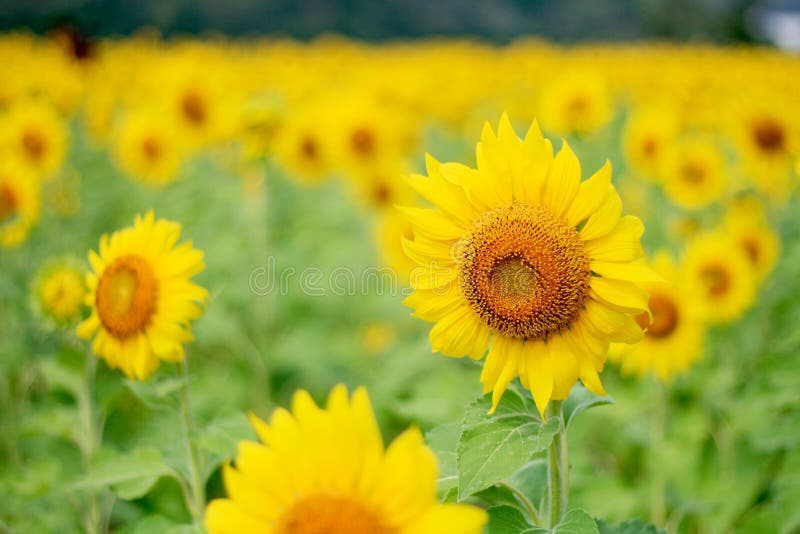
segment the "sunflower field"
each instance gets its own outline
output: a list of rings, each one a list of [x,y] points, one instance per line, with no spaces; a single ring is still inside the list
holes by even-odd
[[[527,38],[501,46],[449,38],[370,45],[332,36],[305,43],[284,39],[163,39],[147,33],[80,46],[68,34],[39,37],[25,32],[0,35],[0,533],[234,534],[800,533],[800,330],[800,235],[796,189],[800,172],[800,58],[766,47],[647,43],[562,46]]]

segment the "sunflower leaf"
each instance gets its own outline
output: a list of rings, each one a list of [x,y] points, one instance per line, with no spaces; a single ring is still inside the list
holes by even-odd
[[[527,521],[522,513],[516,507],[504,506],[493,506],[487,509],[488,518],[489,518],[487,530],[487,534],[503,534],[521,532],[529,529],[531,525]]]
[[[121,498],[127,500],[138,498],[146,494],[162,476],[175,475],[170,467],[164,463],[162,456],[155,448],[141,448],[128,453],[122,453],[106,449],[100,452],[93,460],[86,474],[80,479],[71,485],[71,490],[83,490],[109,487]]]
[[[552,418],[546,423],[542,423],[532,403],[513,390],[508,389],[493,416],[486,415],[492,403],[488,395],[470,404],[466,411],[457,450],[459,500],[504,480],[533,459],[534,455],[546,449],[559,429],[560,422],[559,418]]]
[[[593,394],[581,384],[576,384],[572,389],[569,396],[563,403],[563,412],[567,429],[574,418],[584,411],[594,407],[611,404],[615,402],[613,398],[609,396],[601,396]]]

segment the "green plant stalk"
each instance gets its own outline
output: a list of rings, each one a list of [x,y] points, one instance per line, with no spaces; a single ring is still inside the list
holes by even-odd
[[[659,527],[663,527],[666,520],[666,483],[662,467],[655,462],[652,458],[660,457],[664,447],[666,418],[666,396],[664,384],[658,378],[654,378],[653,382],[650,437],[651,471],[651,503],[650,510],[652,523]]]
[[[80,449],[83,463],[85,468],[89,467],[92,458],[100,444],[94,395],[94,384],[96,372],[97,358],[91,351],[87,350],[86,354],[82,384],[83,388],[79,393],[76,400],[81,430],[81,435],[78,439],[78,445]],[[105,522],[103,516],[103,509],[100,495],[96,490],[90,490],[88,496],[88,505],[83,522],[86,534],[98,534],[103,532]]]
[[[189,393],[190,381],[187,357],[185,357],[180,365],[184,384],[181,390],[181,398],[180,409],[190,476],[189,484],[191,489],[190,494],[191,498],[187,505],[196,526],[202,527],[205,502],[205,484],[203,478],[203,459],[192,439],[194,431],[194,424]]]
[[[548,497],[549,511],[548,520],[549,528],[555,527],[563,517],[567,507],[569,490],[567,434],[563,416],[562,401],[551,401],[548,405],[546,412],[547,418],[557,417],[560,421],[560,427],[558,432],[554,437],[548,449]]]

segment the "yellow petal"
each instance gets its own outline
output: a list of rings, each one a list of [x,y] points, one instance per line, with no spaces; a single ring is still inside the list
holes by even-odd
[[[578,192],[581,175],[580,163],[566,141],[564,140],[561,149],[554,159],[550,167],[542,189],[541,203],[550,208],[553,213],[560,217],[564,215]]]
[[[622,203],[620,197],[612,185],[607,188],[607,197],[605,201],[595,212],[591,214],[580,232],[581,239],[587,241],[601,237],[607,234],[616,227],[620,217],[622,207]]]
[[[585,242],[585,250],[590,258],[601,261],[620,262],[630,262],[643,256],[643,251],[641,246],[640,239],[644,231],[644,226],[639,218],[630,215],[621,218],[614,229],[608,235]]]
[[[590,262],[590,270],[604,277],[619,280],[625,280],[635,282],[664,282],[664,279],[652,269],[641,263],[634,262],[628,263],[619,263],[599,261],[594,260]]]
[[[586,304],[586,316],[591,325],[599,332],[607,336],[610,341],[617,341],[627,343],[635,343],[642,339],[642,330],[632,317],[624,313],[614,310],[603,304],[590,299]]]
[[[605,203],[610,191],[612,168],[610,162],[606,161],[604,165],[588,179],[580,184],[579,188],[574,200],[567,210],[565,217],[569,225],[574,227],[578,225],[599,209],[599,207]]]
[[[649,296],[647,291],[631,282],[600,277],[592,277],[591,288],[594,296],[605,302],[617,307],[622,311],[630,313],[638,313],[647,309]]]
[[[435,505],[429,509],[411,524],[401,530],[401,534],[481,534],[488,521],[487,513],[480,508],[471,505],[449,503]]]

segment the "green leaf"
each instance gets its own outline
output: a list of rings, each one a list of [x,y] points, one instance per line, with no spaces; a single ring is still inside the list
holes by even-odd
[[[597,525],[599,530],[599,534],[666,534],[666,531],[658,528],[652,524],[645,524],[639,519],[635,519],[613,525],[608,524],[601,520],[597,520]]]
[[[159,380],[153,379],[146,381],[125,380],[125,384],[132,393],[146,406],[151,409],[160,410],[168,409],[177,405],[177,401],[172,394],[180,390],[184,384],[183,378],[175,377],[172,377]]]
[[[436,427],[430,431],[425,436],[426,444],[431,448],[438,458],[439,470],[439,477],[437,485],[437,493],[441,496],[447,495],[452,488],[456,488],[458,484],[457,463],[457,456],[456,452],[461,431],[461,425],[457,423],[451,423]]]
[[[523,494],[535,505],[541,502],[547,491],[547,462],[545,458],[540,457],[533,460],[512,474],[504,483],[517,489]]]
[[[563,411],[567,429],[574,418],[585,410],[595,407],[615,403],[614,399],[609,396],[604,397],[593,394],[580,384],[576,384],[572,389],[569,396],[563,403]]]
[[[128,500],[138,498],[146,494],[161,477],[174,474],[171,468],[165,464],[158,450],[151,448],[141,448],[125,454],[109,450],[103,450],[94,458],[86,475],[70,486],[72,490],[80,490],[110,487],[121,499]]]
[[[522,534],[599,534],[598,525],[592,517],[582,509],[574,509],[569,511],[556,526],[548,530],[540,527],[536,527],[522,531]]]
[[[48,385],[52,388],[57,389],[61,389],[69,393],[75,398],[79,396],[83,390],[83,378],[79,370],[68,366],[56,359],[47,359],[40,362],[39,369]]]
[[[543,425],[532,403],[513,390],[508,390],[493,416],[486,415],[492,403],[488,395],[470,404],[465,413],[464,426],[458,444],[457,455],[459,486],[459,498],[463,499],[508,477],[531,460],[535,454],[546,449],[559,429],[561,423],[558,418],[553,418]]]
[[[488,519],[487,534],[505,534],[518,533],[530,528],[529,524],[522,513],[516,508],[509,506],[494,506],[487,509]]]
[[[199,448],[219,455],[225,458],[232,458],[236,456],[238,443],[243,440],[255,440],[255,435],[247,418],[244,414],[238,412],[234,414],[216,419],[199,431],[194,441]]]

